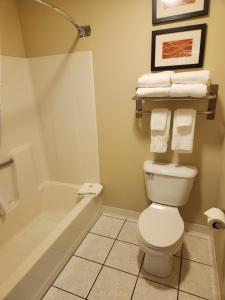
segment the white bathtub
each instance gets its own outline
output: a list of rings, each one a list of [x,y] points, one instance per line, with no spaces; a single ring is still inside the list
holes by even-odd
[[[80,198],[76,196],[78,186],[69,184],[65,184],[54,182],[46,182],[40,186],[39,190],[40,198],[40,210],[36,217],[5,244],[0,247],[0,299],[15,300],[36,300],[41,298],[75,250],[85,235],[100,215],[102,210],[102,205],[100,197],[87,196]]]

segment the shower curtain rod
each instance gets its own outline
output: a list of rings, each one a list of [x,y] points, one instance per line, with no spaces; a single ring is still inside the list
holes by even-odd
[[[79,26],[75,21],[68,13],[54,5],[47,2],[43,0],[32,0],[38,3],[47,7],[55,11],[65,17],[78,31],[80,37],[86,37],[91,35],[91,29],[90,25],[87,25]]]

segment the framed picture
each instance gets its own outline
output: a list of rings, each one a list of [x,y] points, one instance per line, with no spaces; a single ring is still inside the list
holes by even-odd
[[[155,71],[166,70],[180,69],[187,68],[199,68],[203,66],[204,57],[207,26],[206,24],[202,24],[198,25],[188,26],[182,27],[162,30],[152,31],[152,51],[151,66],[151,70]]]
[[[208,15],[209,7],[209,0],[152,0],[152,5],[153,23],[154,25],[167,22],[186,19],[196,17],[207,15]]]

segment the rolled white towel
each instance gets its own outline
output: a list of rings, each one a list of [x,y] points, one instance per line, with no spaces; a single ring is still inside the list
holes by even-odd
[[[149,97],[169,97],[170,89],[170,87],[157,87],[155,88],[138,88],[136,92],[136,95],[139,97],[144,97],[142,98]]]
[[[86,195],[93,195],[98,196],[102,191],[103,190],[103,186],[101,184],[97,183],[84,183],[79,189],[77,193],[79,196]]]
[[[185,72],[175,73],[171,75],[171,79],[173,84],[203,84],[207,85],[209,83],[210,77],[210,71],[206,70],[203,70],[199,71]]]
[[[154,73],[149,73],[145,74],[138,78],[137,87],[144,88],[164,87],[168,87],[171,86],[171,76],[175,73],[172,71],[164,71],[166,72]]]
[[[176,97],[174,98],[185,97],[191,97],[198,98],[205,97],[207,94],[207,85],[203,84],[172,84],[172,85],[169,92],[170,97]]]

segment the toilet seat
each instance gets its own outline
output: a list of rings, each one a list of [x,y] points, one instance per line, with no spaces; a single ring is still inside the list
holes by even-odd
[[[175,246],[181,242],[179,241],[183,238],[184,228],[184,223],[179,213],[178,208],[174,207],[171,207],[159,204],[153,203],[145,210],[141,214],[138,221],[138,231],[141,237],[143,242],[146,246],[158,250],[156,249],[170,248]]]

